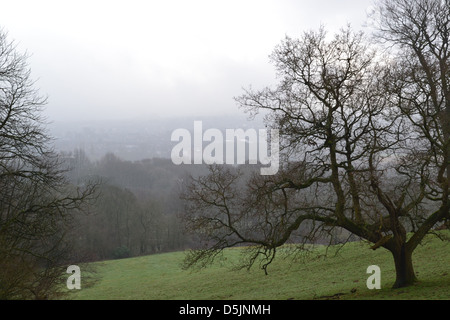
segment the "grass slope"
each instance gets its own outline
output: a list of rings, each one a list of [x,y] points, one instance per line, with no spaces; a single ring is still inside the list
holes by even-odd
[[[69,292],[68,299],[99,300],[113,299],[154,300],[221,300],[232,299],[236,300],[321,299],[387,299],[391,300],[404,299],[450,299],[450,243],[441,241],[433,236],[429,236],[416,250],[413,256],[413,263],[419,280],[417,284],[411,287],[393,290],[391,288],[395,278],[395,271],[391,254],[383,249],[372,251],[367,243],[359,242],[350,243],[342,247],[332,247],[328,249],[328,255],[324,256],[326,247],[317,247],[312,254],[294,262],[279,255],[269,267],[267,276],[256,266],[249,271],[245,270],[233,271],[231,267],[240,257],[243,249],[236,248],[225,250],[224,260],[200,271],[184,271],[180,266],[184,257],[184,252],[177,252],[95,263],[97,271],[93,276],[96,281],[90,285],[83,282],[83,267],[81,283],[82,289]],[[366,272],[368,265],[378,265],[381,269],[381,290],[369,290],[366,285],[367,278],[371,275]]]

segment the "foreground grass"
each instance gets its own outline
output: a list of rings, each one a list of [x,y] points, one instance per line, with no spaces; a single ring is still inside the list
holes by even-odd
[[[256,266],[249,271],[245,270],[233,271],[231,267],[239,259],[242,249],[236,248],[227,250],[224,254],[224,260],[200,271],[182,270],[180,266],[185,256],[183,252],[170,253],[95,263],[97,271],[93,277],[97,280],[92,284],[84,284],[82,268],[82,289],[70,292],[68,299],[99,300],[111,299],[156,300],[224,300],[228,299],[241,300],[328,299],[416,299],[427,300],[450,299],[450,243],[441,241],[435,237],[430,236],[416,250],[413,256],[414,265],[419,281],[413,287],[391,290],[395,277],[395,271],[391,254],[383,249],[371,251],[368,244],[360,242],[350,243],[342,247],[332,247],[328,249],[328,256],[324,255],[326,247],[318,247],[309,255],[294,262],[279,255],[269,267],[269,272],[267,276]],[[368,290],[365,282],[369,276],[366,272],[368,265],[378,265],[381,269],[381,290]]]

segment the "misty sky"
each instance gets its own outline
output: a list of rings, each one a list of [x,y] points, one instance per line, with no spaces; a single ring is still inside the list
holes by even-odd
[[[97,0],[85,1],[1,0],[0,25],[18,45],[19,50],[30,53],[29,62],[36,85],[49,100],[45,113],[51,121],[75,119],[140,119],[157,115],[204,115],[241,112],[232,98],[242,94],[242,88],[251,85],[256,89],[274,83],[274,70],[267,57],[286,35],[297,37],[304,31],[318,28],[322,24],[332,32],[349,23],[358,30],[362,27],[373,0],[197,0],[125,1]]]

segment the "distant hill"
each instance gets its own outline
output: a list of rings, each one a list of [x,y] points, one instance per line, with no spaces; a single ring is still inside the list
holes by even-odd
[[[249,128],[259,129],[264,127],[261,119],[248,120],[248,114],[235,115],[176,117],[156,117],[144,119],[105,120],[99,121],[76,121],[54,122],[49,125],[50,134],[55,138],[54,144],[57,151],[71,152],[75,149],[83,149],[90,160],[97,160],[108,153],[112,153],[124,160],[132,161],[155,158],[170,158],[170,152],[176,143],[171,141],[171,135],[174,130],[180,128],[192,130],[194,121],[203,121],[204,130],[211,128],[216,128],[220,130],[230,129]]]

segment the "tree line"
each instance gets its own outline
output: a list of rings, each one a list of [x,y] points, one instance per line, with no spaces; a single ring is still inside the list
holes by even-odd
[[[75,185],[82,185],[88,181],[94,181],[98,183],[96,200],[92,201],[86,214],[78,215],[73,229],[69,236],[75,244],[73,254],[78,256],[81,261],[91,261],[129,257],[148,254],[179,250],[191,245],[189,236],[185,234],[180,218],[183,211],[183,204],[179,197],[180,189],[188,174],[200,175],[207,167],[199,166],[175,166],[170,159],[148,159],[137,161],[125,161],[110,152],[98,161],[91,161],[83,150],[78,149],[71,152],[60,155],[68,169],[66,173],[67,179]]]

